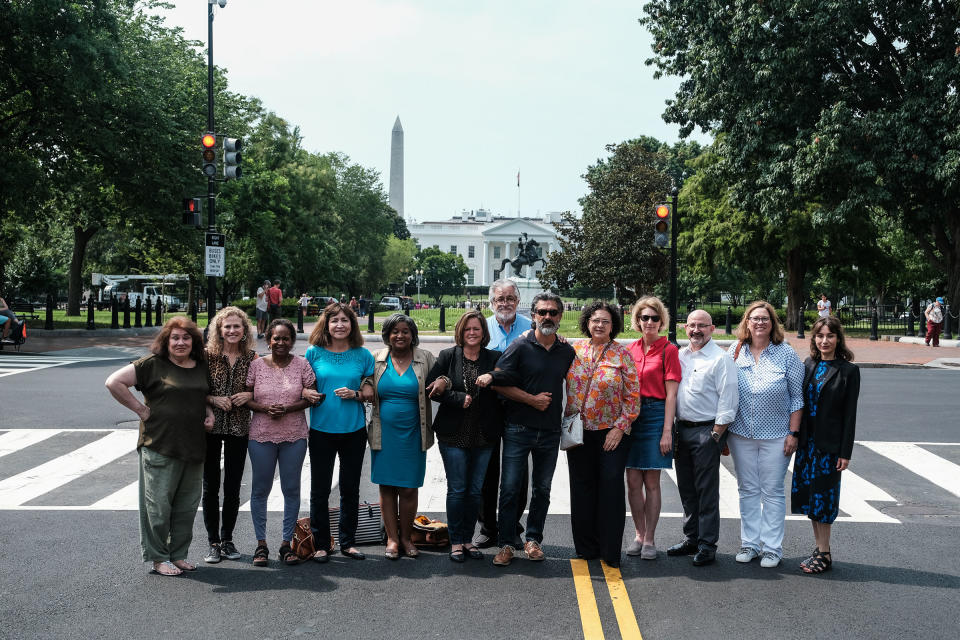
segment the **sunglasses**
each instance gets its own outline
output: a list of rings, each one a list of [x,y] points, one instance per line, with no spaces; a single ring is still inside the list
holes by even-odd
[[[560,311],[555,309],[537,309],[535,311],[536,315],[543,317],[545,316],[556,317],[560,315]]]
[[[641,322],[659,322],[662,318],[658,315],[641,315],[640,318]]]

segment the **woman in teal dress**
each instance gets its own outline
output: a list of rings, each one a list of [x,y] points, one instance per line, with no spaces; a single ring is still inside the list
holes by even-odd
[[[419,554],[411,539],[418,500],[418,489],[424,484],[426,452],[433,444],[431,405],[427,393],[433,389],[425,386],[425,380],[435,361],[433,354],[418,348],[417,327],[411,318],[395,313],[383,323],[382,338],[388,346],[375,354],[374,374],[368,379],[374,386],[374,407],[368,434],[372,456],[371,480],[380,486],[380,505],[387,537],[385,556],[390,559],[399,559],[401,548],[405,556],[415,557]]]

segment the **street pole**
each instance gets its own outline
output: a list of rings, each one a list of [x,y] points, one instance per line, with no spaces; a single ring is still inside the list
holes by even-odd
[[[678,206],[678,188],[674,187],[671,192],[672,200],[673,218],[671,226],[671,251],[669,307],[670,319],[668,331],[668,340],[675,345],[677,345],[677,334],[676,330],[678,306],[677,297],[678,261],[677,255],[678,234],[680,223],[680,214]]]
[[[208,99],[207,128],[209,132],[214,133],[214,82],[213,49],[214,0],[208,0]],[[208,176],[207,194],[208,232],[216,233],[215,218],[216,184],[214,176]],[[216,280],[214,276],[208,276],[207,308],[208,316],[208,325],[212,325],[213,320],[216,310],[215,296],[216,292]]]

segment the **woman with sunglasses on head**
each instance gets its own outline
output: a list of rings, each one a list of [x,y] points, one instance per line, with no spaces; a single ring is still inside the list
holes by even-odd
[[[740,498],[741,526],[741,547],[736,557],[737,562],[748,563],[759,556],[763,568],[775,568],[781,560],[785,518],[784,478],[790,458],[797,447],[804,402],[802,390],[804,374],[804,367],[793,348],[784,341],[784,333],[773,307],[765,301],[756,301],[748,306],[736,330],[737,344],[731,347],[738,374],[739,405],[735,419],[729,429],[728,445],[734,460]]]
[[[853,353],[847,348],[842,326],[835,316],[820,317],[811,328],[810,357],[806,358],[803,385],[806,402],[800,426],[799,446],[796,453],[791,493],[791,513],[806,515],[812,523],[816,546],[811,556],[799,566],[807,574],[823,573],[832,567],[830,541],[831,527],[838,514],[841,477],[841,472],[848,468],[853,448],[860,381],[859,369],[853,362]]]
[[[653,295],[637,300],[631,313],[633,329],[641,332],[642,337],[629,347],[640,379],[641,406],[639,416],[633,424],[631,434],[631,447],[626,466],[628,498],[635,527],[635,540],[627,547],[627,555],[640,557],[645,560],[656,560],[655,532],[661,508],[660,470],[672,468],[672,430],[676,410],[677,390],[682,376],[678,348],[669,342],[667,337],[658,334],[669,321],[669,315],[662,301]]]

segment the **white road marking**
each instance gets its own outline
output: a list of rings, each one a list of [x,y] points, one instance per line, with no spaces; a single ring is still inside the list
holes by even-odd
[[[882,455],[932,483],[941,487],[956,496],[960,497],[960,466],[912,443],[906,442],[861,442],[862,445]]]
[[[121,359],[123,358],[68,356],[35,356],[4,354],[0,354],[0,377],[40,370],[59,366],[63,366],[80,362],[89,362]]]
[[[43,441],[61,432],[56,429],[18,429],[9,431],[0,435],[0,458],[32,445]]]

